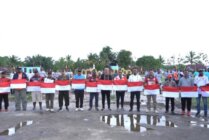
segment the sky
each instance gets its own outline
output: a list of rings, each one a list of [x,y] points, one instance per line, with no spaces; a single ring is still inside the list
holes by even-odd
[[[52,57],[56,60],[69,54],[75,61],[78,57],[85,59],[89,53],[99,53],[104,46],[109,46],[116,52],[123,49],[131,51],[134,59],[138,58],[144,55],[152,55],[157,58],[161,54],[165,59],[174,56],[185,56],[190,51],[203,52],[209,54],[208,48],[209,44],[209,0],[0,0],[0,56],[8,56],[15,55],[23,59],[27,56],[39,54]]]

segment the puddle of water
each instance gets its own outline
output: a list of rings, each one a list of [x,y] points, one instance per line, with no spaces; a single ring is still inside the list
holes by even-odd
[[[190,126],[196,126],[194,127],[198,126],[197,127],[205,128],[209,128],[209,124],[198,124],[198,122],[196,121],[189,121]]]
[[[150,130],[154,130],[151,128],[148,127],[150,126],[156,126],[173,127],[178,127],[173,122],[166,120],[166,117],[164,116],[160,117],[160,116],[149,115],[131,114],[129,115],[113,115],[101,116],[101,121],[104,122],[112,127],[123,127],[127,130],[129,131],[140,132],[144,132]]]
[[[32,120],[28,120],[30,121],[22,122],[18,123],[15,127],[12,127],[2,132],[0,132],[0,136],[4,136],[2,135],[7,136],[11,136],[15,134],[17,130],[25,126],[28,126],[33,124],[33,121]]]

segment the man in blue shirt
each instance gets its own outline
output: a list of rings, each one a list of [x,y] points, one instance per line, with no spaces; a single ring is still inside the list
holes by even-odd
[[[81,111],[85,110],[83,108],[84,91],[84,88],[80,88],[82,89],[74,89],[75,96],[76,102],[76,109],[74,110],[78,111],[80,106],[80,112]],[[84,75],[81,74],[81,69],[78,69],[78,73],[73,76],[73,79],[78,80],[80,80],[85,79]],[[79,104],[80,101],[80,105]]]

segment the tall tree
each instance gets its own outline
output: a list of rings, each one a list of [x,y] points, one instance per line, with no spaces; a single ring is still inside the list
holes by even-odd
[[[160,63],[159,59],[156,59],[152,56],[144,56],[142,57],[137,59],[136,64],[137,66],[141,67],[145,70],[153,69],[157,69],[161,67],[161,61]]]
[[[200,58],[200,56],[196,55],[196,53],[192,51],[188,52],[190,53],[185,57],[185,59],[184,63],[190,63],[192,65],[199,62]]]
[[[120,67],[126,68],[130,67],[128,66],[131,65],[133,60],[132,59],[132,53],[129,51],[125,50],[121,50],[118,54],[117,56],[117,60]]]
[[[102,60],[105,65],[107,65],[111,62],[116,59],[117,54],[114,52],[112,52],[112,48],[108,46],[107,46],[103,48],[99,55],[101,60]]]

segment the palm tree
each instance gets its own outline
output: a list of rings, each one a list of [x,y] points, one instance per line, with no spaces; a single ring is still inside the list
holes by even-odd
[[[184,64],[185,63],[190,63],[191,65],[195,64],[199,62],[200,56],[197,56],[195,52],[191,51],[189,53],[185,58]]]

